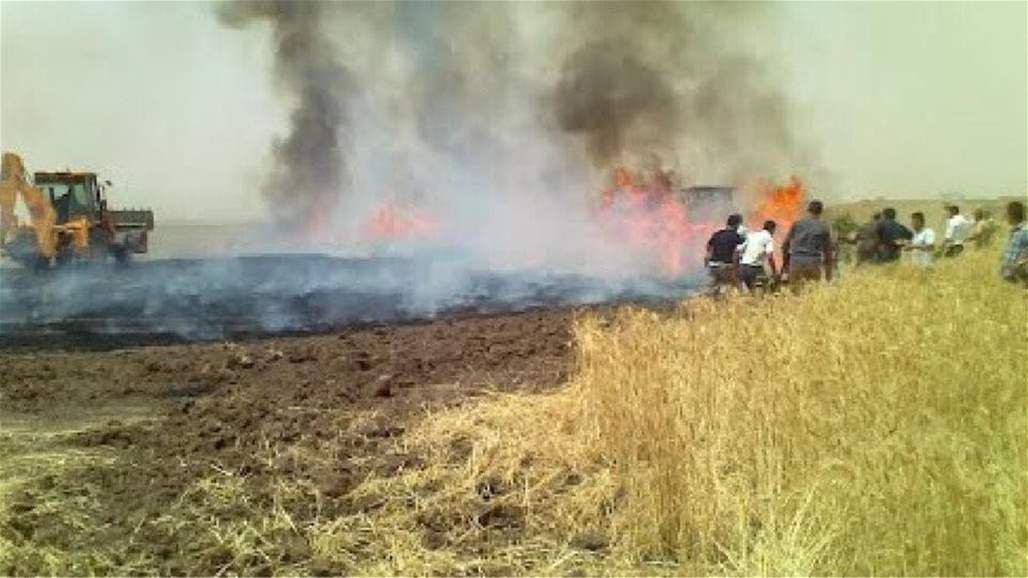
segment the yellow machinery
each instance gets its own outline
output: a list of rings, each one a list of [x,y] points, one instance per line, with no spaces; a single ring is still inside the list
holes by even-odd
[[[61,264],[76,260],[105,260],[109,255],[122,262],[132,253],[145,253],[147,249],[147,234],[154,226],[153,212],[148,210],[112,210],[107,207],[104,186],[98,181],[95,173],[77,172],[36,172],[30,184],[22,159],[13,153],[4,152],[0,180],[0,254],[28,266],[45,268],[54,263]],[[19,197],[28,211],[29,223],[19,223],[14,210]]]

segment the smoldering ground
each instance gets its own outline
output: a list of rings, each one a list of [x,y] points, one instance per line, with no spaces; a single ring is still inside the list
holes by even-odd
[[[98,346],[190,340],[219,340],[272,334],[322,332],[348,325],[418,320],[449,313],[495,313],[521,311],[536,307],[552,307],[622,301],[653,303],[691,289],[685,280],[638,279],[614,283],[575,275],[538,272],[501,273],[470,269],[456,257],[347,259],[318,255],[269,255],[205,260],[165,260],[137,263],[130,267],[95,266],[49,272],[45,275],[28,271],[6,270],[0,292],[0,347],[43,345]],[[96,336],[115,336],[114,341]]]

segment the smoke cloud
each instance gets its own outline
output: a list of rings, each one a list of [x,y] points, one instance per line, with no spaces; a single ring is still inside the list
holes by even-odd
[[[764,7],[745,3],[607,2],[568,5],[562,16],[560,44],[568,48],[555,91],[555,110],[562,129],[581,136],[594,162],[601,166],[638,162],[640,156],[655,155],[682,168],[690,184],[736,184],[757,177],[777,177],[792,171],[816,168],[792,136],[788,103],[759,56],[737,48],[743,36],[757,34],[767,20]]]
[[[623,45],[607,42],[600,44],[591,43],[568,58],[563,76],[556,87],[556,112],[562,130],[585,135],[587,149],[598,166],[607,166],[623,152],[627,133],[636,125],[660,123],[672,130],[678,122],[675,96],[667,81],[655,70],[644,63],[634,54],[625,52]]]
[[[636,249],[609,242],[595,215],[601,192],[610,188],[613,169],[625,165],[648,174],[673,170],[675,189],[697,184],[744,185],[761,178],[781,180],[794,173],[807,175],[813,165],[791,134],[788,104],[757,57],[736,47],[739,30],[760,29],[764,9],[752,5],[660,2],[511,3],[417,2],[337,3],[268,1],[229,3],[218,10],[224,24],[237,27],[260,21],[270,23],[276,49],[275,81],[296,104],[288,137],[273,143],[274,161],[264,194],[276,219],[290,232],[348,251],[367,244],[361,233],[384,204],[414,210],[437,224],[431,247],[459,251],[490,267],[539,267],[601,275],[654,273],[654,259],[640,259]],[[695,253],[705,239],[685,249]]]
[[[271,144],[274,161],[263,189],[264,198],[273,209],[272,216],[278,225],[294,231],[307,224],[318,221],[319,217],[334,208],[345,188],[349,177],[344,145],[349,122],[347,106],[351,87],[350,75],[321,26],[324,5],[319,2],[280,0],[248,0],[219,5],[218,14],[221,22],[230,27],[242,28],[255,21],[265,21],[271,24],[276,46],[275,75],[291,99],[296,101],[290,120],[290,131],[288,136]]]
[[[54,287],[94,296],[87,300],[40,300],[20,282],[1,297],[19,305],[0,315],[0,328],[49,323],[63,331],[69,321],[111,320],[111,332],[169,333],[199,339],[221,339],[236,332],[302,331],[358,322],[378,322],[425,317],[456,310],[507,311],[539,306],[675,298],[694,290],[702,279],[698,264],[712,223],[692,223],[679,205],[664,202],[679,188],[695,184],[739,184],[743,178],[774,177],[776,166],[802,171],[789,128],[788,109],[757,60],[732,48],[733,40],[723,36],[724,23],[760,17],[752,8],[674,2],[504,3],[412,2],[376,3],[269,0],[218,5],[219,21],[229,29],[268,24],[275,52],[273,80],[292,110],[286,136],[273,141],[263,197],[283,235],[272,239],[261,229],[258,253],[319,252],[320,256],[266,255],[214,260],[159,261],[122,273],[115,290],[98,290],[112,277],[87,273],[70,275]],[[614,169],[623,165],[643,174],[674,168],[679,181],[660,185],[664,201],[601,209],[602,193],[611,190]],[[399,229],[411,214],[423,233],[410,237],[374,233]]]

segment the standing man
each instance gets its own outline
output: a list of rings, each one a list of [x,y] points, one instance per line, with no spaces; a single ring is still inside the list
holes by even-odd
[[[985,248],[991,245],[992,238],[997,228],[997,226],[989,211],[983,208],[977,208],[974,213],[974,220],[972,230],[964,242],[973,242],[975,248],[980,249]]]
[[[1001,276],[1006,280],[1015,283],[1019,281],[1028,285],[1028,228],[1025,223],[1025,205],[1021,202],[1015,201],[1008,204],[1007,209],[1007,218],[1012,228],[1010,238],[1004,250],[1001,268]]]
[[[820,280],[823,272],[825,280],[831,280],[833,261],[830,232],[828,228],[822,221],[823,203],[813,199],[808,205],[806,217],[794,223],[787,236],[783,246],[784,259],[783,268],[787,271],[789,282],[794,288],[807,281]]]
[[[882,210],[882,219],[876,227],[877,247],[877,261],[881,263],[893,262],[899,259],[903,244],[911,239],[913,235],[909,229],[896,221],[896,210],[890,207]]]
[[[943,247],[945,257],[954,257],[960,254],[963,250],[964,243],[970,231],[972,224],[967,218],[960,214],[960,210],[958,206],[954,205],[948,205],[947,210],[949,216],[946,222],[946,226]]]
[[[739,247],[745,240],[739,235],[738,230],[742,220],[740,215],[734,214],[728,217],[726,227],[714,233],[708,241],[705,262],[712,279],[711,291],[714,296],[719,296],[723,289],[730,288],[736,285],[736,271],[737,251]]]
[[[933,255],[935,243],[935,232],[930,228],[925,227],[925,218],[923,213],[919,212],[914,212],[911,216],[911,222],[913,229],[913,235],[909,243],[905,248],[910,254],[910,258],[912,263],[922,266],[929,266],[933,261]]]
[[[765,221],[761,230],[749,232],[741,249],[739,276],[742,283],[748,291],[752,292],[759,278],[764,284],[765,292],[769,289],[767,282],[768,276],[765,270],[765,263],[767,263],[770,274],[770,279],[776,279],[778,275],[774,255],[774,246],[773,237],[777,224],[772,220]]]

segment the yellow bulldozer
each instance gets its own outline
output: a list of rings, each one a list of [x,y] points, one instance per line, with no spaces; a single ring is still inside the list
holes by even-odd
[[[154,229],[154,213],[149,210],[113,210],[107,206],[106,189],[111,183],[98,181],[96,173],[87,172],[36,172],[30,182],[21,157],[6,151],[2,159],[2,173],[0,177],[0,255],[30,268],[48,268],[78,261],[103,261],[111,258],[124,263],[131,254],[147,253],[148,247],[148,232]],[[20,197],[28,213],[28,223],[20,223],[14,211]]]

